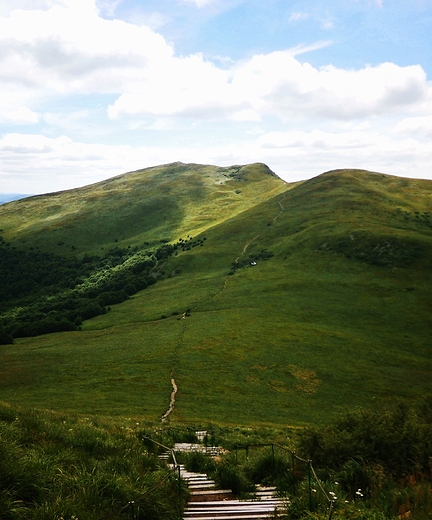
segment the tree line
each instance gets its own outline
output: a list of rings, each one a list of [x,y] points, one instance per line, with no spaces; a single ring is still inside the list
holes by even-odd
[[[203,239],[197,241],[192,238],[182,239],[173,244],[163,242],[159,245],[151,248],[147,245],[124,248],[116,247],[102,256],[85,256],[81,259],[67,257],[34,250],[20,250],[13,248],[0,237],[0,344],[13,343],[14,338],[33,336],[53,332],[78,330],[83,321],[107,312],[109,305],[121,303],[134,294],[155,283],[161,274],[160,263],[179,249],[184,251],[203,243]]]

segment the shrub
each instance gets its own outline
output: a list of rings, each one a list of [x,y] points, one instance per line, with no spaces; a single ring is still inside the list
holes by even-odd
[[[239,497],[241,497],[254,490],[254,484],[250,481],[239,467],[225,460],[216,466],[216,469],[212,476],[220,488],[232,490],[233,494]]]
[[[350,459],[360,463],[382,465],[386,473],[396,478],[401,478],[415,471],[426,473],[430,472],[429,459],[432,455],[432,425],[425,424],[419,415],[402,404],[390,409],[380,410],[376,409],[351,412],[340,418],[333,423],[320,429],[308,428],[300,436],[300,448],[303,454],[313,460],[315,465],[334,469],[343,467]]]
[[[183,456],[183,459],[186,469],[193,472],[205,473],[210,474],[215,472],[217,467],[216,464],[212,458],[205,454],[200,452],[192,452]]]
[[[253,459],[248,462],[245,467],[245,471],[249,479],[256,484],[262,483],[268,485],[274,484],[275,483],[282,478],[286,478],[290,470],[290,465],[286,459],[278,455],[275,456],[271,453],[264,453]]]
[[[0,345],[11,344],[13,344],[13,337],[2,327],[0,327]]]

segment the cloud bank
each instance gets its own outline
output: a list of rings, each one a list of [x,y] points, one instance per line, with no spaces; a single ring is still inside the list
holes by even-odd
[[[391,62],[345,70],[334,66],[315,67],[300,58],[330,42],[318,42],[301,51],[301,47],[254,55],[239,62],[214,60],[199,53],[179,55],[172,44],[147,26],[102,17],[97,5],[89,0],[38,1],[30,3],[23,0],[14,8],[0,15],[0,170],[1,191],[17,191],[17,177],[26,182],[25,192],[53,186],[59,189],[94,181],[131,169],[177,160],[222,164],[256,161],[267,162],[278,174],[289,180],[309,177],[335,167],[364,167],[396,174],[429,177],[431,172],[430,138],[432,134],[432,87],[421,65],[400,66]],[[121,133],[145,128],[145,142],[124,144]],[[291,22],[307,19],[306,15],[299,12],[292,15]],[[204,7],[212,0],[193,0],[197,7]],[[175,143],[175,131],[181,136],[181,142]],[[158,137],[148,137],[151,129]],[[116,127],[120,133],[116,142]]]

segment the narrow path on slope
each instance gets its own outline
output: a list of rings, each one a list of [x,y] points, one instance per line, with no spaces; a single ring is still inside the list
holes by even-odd
[[[189,313],[185,311],[181,318],[183,321],[183,326],[178,339],[175,345],[170,376],[172,388],[168,410],[161,416],[161,422],[166,422],[171,414],[174,410],[175,406],[178,389],[178,386],[175,379],[176,369],[179,362],[179,352],[183,342],[183,338],[187,328],[187,317]],[[190,310],[194,310],[206,302],[214,298],[225,290],[229,281],[232,276],[227,276],[221,288],[212,294],[195,304]],[[269,229],[267,225],[263,230],[247,242],[244,246],[241,254],[235,259],[235,263],[238,263],[241,257],[245,255],[250,245],[266,232]],[[274,224],[284,211],[283,203],[286,197],[286,191],[282,198],[278,203],[280,207],[280,212],[272,219]]]
[[[250,245],[255,241],[268,230],[268,226],[266,226],[263,230],[250,240],[247,242],[243,248],[242,253],[235,259],[235,263],[238,263],[239,259],[246,254],[247,251]],[[280,207],[281,208],[279,212],[273,219],[273,223],[275,223],[282,213],[283,213],[284,209],[283,203],[286,197],[286,193],[284,193],[282,198],[278,203]]]
[[[170,402],[167,411],[163,414],[161,418],[161,422],[166,422],[169,416],[173,411],[175,406],[176,398],[178,387],[175,380],[175,376],[176,368],[179,362],[179,351],[181,346],[183,342],[183,337],[186,331],[186,313],[184,313],[182,317],[183,322],[182,329],[180,333],[177,341],[175,345],[174,350],[171,367],[170,378],[172,389],[170,397]]]

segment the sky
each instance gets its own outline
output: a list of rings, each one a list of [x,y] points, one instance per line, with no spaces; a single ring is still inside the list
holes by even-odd
[[[0,193],[46,193],[88,185],[125,172],[178,161],[222,166],[263,162],[288,183],[314,177],[326,171],[341,168],[361,168],[404,177],[432,179],[432,0],[1,0],[0,5]]]

